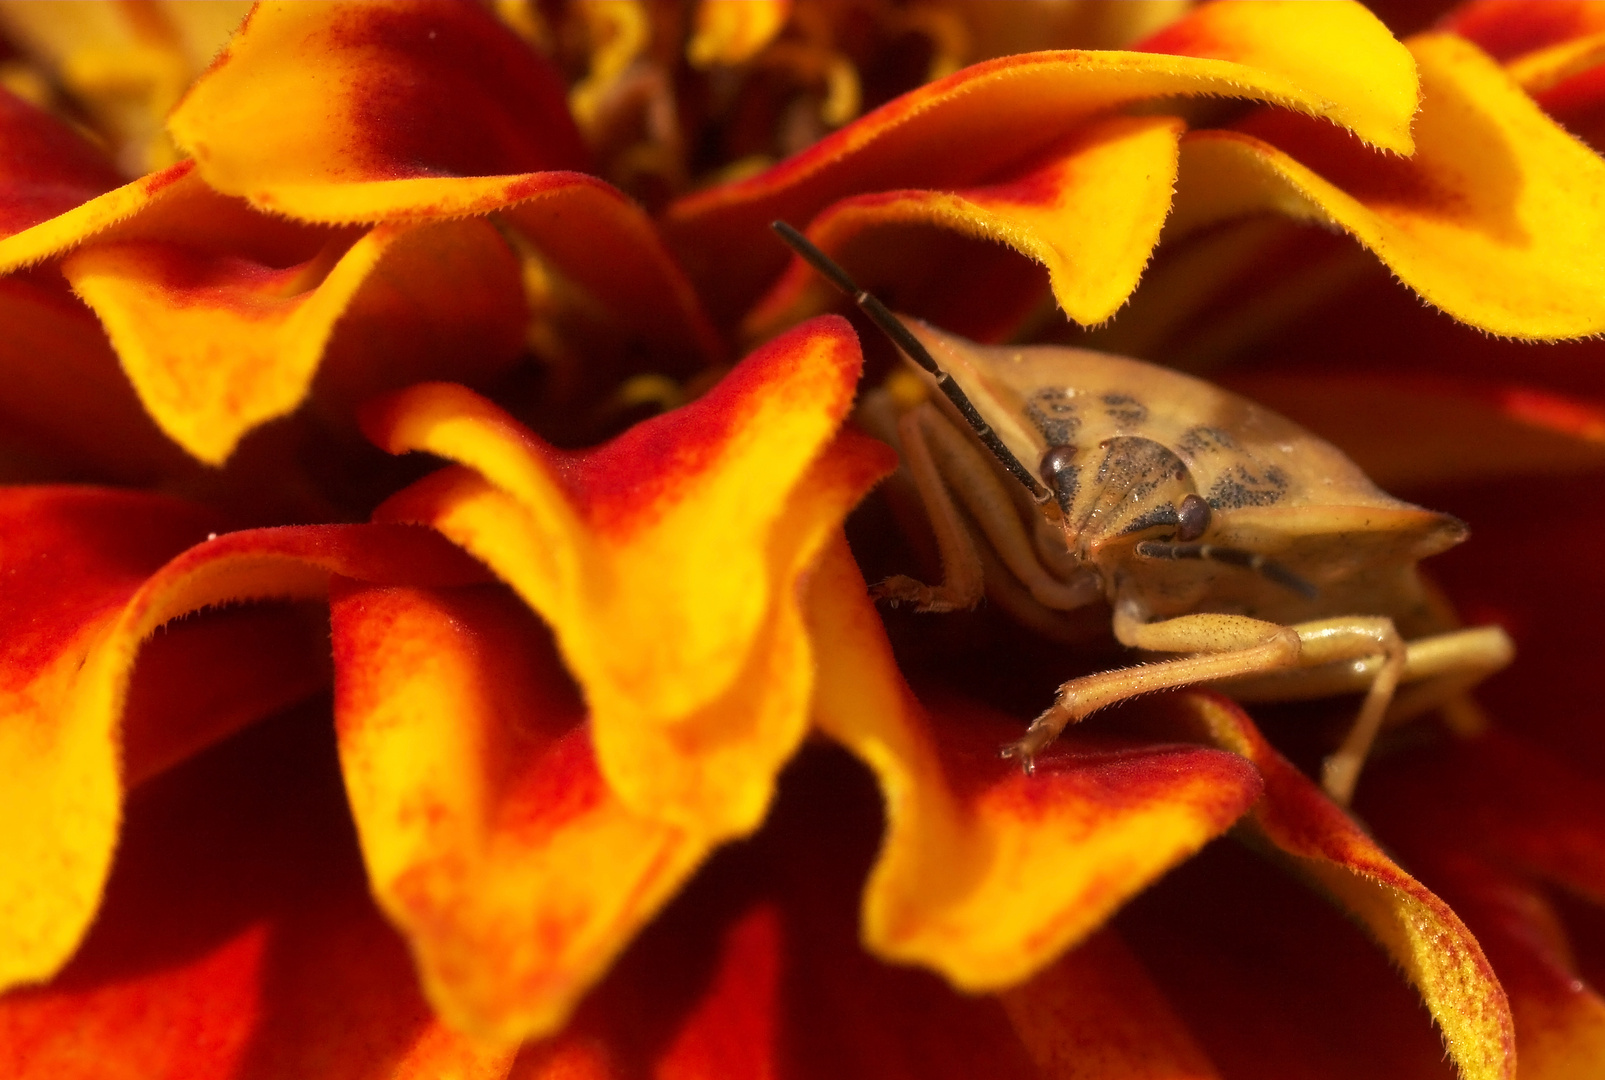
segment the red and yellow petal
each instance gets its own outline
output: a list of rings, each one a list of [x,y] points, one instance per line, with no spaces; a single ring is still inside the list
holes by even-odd
[[[229,1080],[242,1076],[439,1078],[501,1080],[511,1064],[511,1050],[480,1045],[444,1026],[421,997],[407,952],[370,901],[350,828],[324,708],[308,708],[279,716],[134,793],[103,910],[81,951],[51,985],[14,990],[0,999],[0,1073],[16,1080]]]
[[[705,856],[709,844],[692,830],[638,814],[623,804],[599,773],[583,706],[553,648],[549,634],[521,601],[498,586],[446,591],[345,584],[336,589],[332,608],[337,674],[336,719],[346,784],[375,896],[412,945],[427,997],[453,1028],[507,1044],[556,1031],[580,997]]]
[[[1266,209],[1339,227],[1356,237],[1417,293],[1455,318],[1495,333],[1526,339],[1556,339],[1599,333],[1605,324],[1598,298],[1605,289],[1605,268],[1596,255],[1605,238],[1605,161],[1550,120],[1495,63],[1467,42],[1445,34],[1411,40],[1422,78],[1423,106],[1416,123],[1417,153],[1409,160],[1385,158],[1327,129],[1288,114],[1262,113],[1235,131],[1190,132],[1182,141],[1182,174],[1174,225],[1181,230],[1229,216]]]
[[[181,690],[172,667],[217,660],[217,641],[196,633],[162,645],[153,683],[140,695],[130,685],[144,643],[160,625],[205,608],[242,601],[320,596],[331,572],[377,579],[474,580],[481,572],[454,549],[421,530],[391,527],[309,527],[234,533],[212,540],[207,514],[170,500],[82,489],[16,489],[8,495],[6,570],[9,586],[4,723],[0,727],[0,829],[9,850],[0,881],[5,986],[47,978],[69,957],[94,915],[115,846],[124,786],[321,684],[326,675],[321,663],[306,671],[295,627],[257,626],[259,643],[286,638],[290,654],[252,669],[250,653],[234,657],[227,670],[203,676],[169,722],[150,713],[163,694]],[[136,736],[124,748],[121,729],[126,708],[143,700]],[[223,641],[251,644],[226,626]]]
[[[134,240],[90,245],[65,258],[60,268],[76,292],[96,312],[145,408],[167,434],[202,462],[221,464],[249,430],[296,409],[305,398],[340,321],[361,306],[364,287],[375,276],[406,289],[416,306],[411,318],[435,331],[424,339],[451,339],[454,325],[482,346],[480,354],[460,364],[460,377],[474,378],[512,362],[521,346],[524,309],[516,260],[489,224],[471,221],[423,226],[383,225],[350,242],[332,235],[321,253],[281,269],[232,254],[215,254],[176,243]],[[406,354],[372,358],[374,389],[392,388],[417,361]],[[393,361],[399,372],[383,371]],[[486,323],[500,331],[486,335]]]
[[[269,3],[260,5],[207,73],[195,84],[169,118],[169,131],[212,187],[273,211],[313,221],[375,221],[397,216],[428,217],[468,214],[518,199],[515,174],[584,169],[588,158],[566,106],[562,83],[544,61],[479,7],[438,0],[411,4],[383,0],[373,3]]]
[[[1393,862],[1371,838],[1271,746],[1238,707],[1213,695],[1189,694],[1178,696],[1180,722],[1213,743],[1240,754],[1253,763],[1265,780],[1265,794],[1244,823],[1249,835],[1332,898],[1367,929],[1418,990],[1441,1030],[1450,1056],[1468,1080],[1507,1078],[1514,1073],[1515,1038],[1509,1005],[1494,970],[1474,936],[1451,908]]]
[[[785,262],[785,254],[763,232],[775,217],[802,224],[827,205],[855,193],[913,187],[951,189],[1001,179],[999,171],[1062,140],[1099,113],[1167,95],[1221,95],[1268,101],[1346,125],[1368,143],[1398,151],[1411,150],[1410,121],[1418,103],[1414,66],[1403,47],[1358,3],[1295,8],[1212,4],[1163,33],[1182,55],[1148,52],[1046,52],[1004,57],[976,65],[903,96],[757,177],[686,197],[670,208],[663,221],[666,233],[718,318],[732,318],[748,305]],[[1284,53],[1289,39],[1308,46]]]
[[[493,568],[546,620],[592,711],[594,743],[603,774],[625,804],[641,813],[720,837],[750,832],[762,818],[777,770],[803,737],[812,678],[810,649],[797,607],[796,584],[845,513],[890,466],[889,449],[858,436],[833,436],[847,412],[861,360],[853,332],[840,318],[808,323],[752,354],[704,397],[584,454],[554,451],[495,406],[455,386],[422,386],[395,397],[370,413],[365,427],[376,442],[390,451],[427,450],[471,467],[436,474],[386,503],[379,518],[431,523]]]
[[[830,547],[810,585],[810,617],[819,653],[818,724],[875,771],[887,803],[887,835],[864,897],[863,932],[867,946],[885,959],[931,966],[967,992],[1002,989],[1030,976],[1103,923],[1123,902],[1231,825],[1261,794],[1254,768],[1234,755],[1183,745],[1075,745],[1042,761],[1034,779],[1001,760],[996,749],[1018,733],[1018,726],[976,707],[953,704],[926,710],[902,681],[863,582],[843,543]]]
[[[1178,117],[1121,117],[1091,124],[1034,164],[1013,173],[1006,182],[955,191],[897,191],[858,196],[838,202],[817,215],[807,230],[810,239],[827,252],[837,252],[860,237],[888,224],[926,224],[1005,244],[1046,267],[1055,297],[1067,316],[1086,325],[1105,321],[1117,311],[1137,285],[1167,216],[1176,176],[1178,141],[1186,125]],[[810,268],[798,259],[742,324],[745,337],[760,339],[797,320],[799,311],[822,308],[835,292]],[[942,274],[954,290],[975,289],[973,275]]]

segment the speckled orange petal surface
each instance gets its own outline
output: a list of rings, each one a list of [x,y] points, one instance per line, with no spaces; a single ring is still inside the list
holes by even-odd
[[[194,85],[169,119],[169,131],[211,186],[267,209],[320,221],[374,221],[395,215],[432,216],[469,213],[519,198],[508,189],[515,175],[587,167],[587,155],[567,110],[561,82],[539,57],[477,5],[434,0],[412,3],[379,0],[373,3],[269,3],[260,5],[213,67]]]
[[[1035,164],[1013,174],[1007,182],[952,192],[900,191],[858,196],[837,203],[818,214],[808,229],[809,238],[826,252],[834,252],[859,234],[887,224],[931,224],[1007,245],[1046,267],[1056,299],[1068,317],[1088,325],[1111,317],[1136,287],[1168,212],[1176,174],[1177,142],[1186,124],[1174,117],[1117,118],[1093,124]],[[758,339],[794,321],[798,310],[819,306],[836,291],[798,258],[744,322],[743,334]]]
[[[482,571],[432,534],[407,528],[326,526],[231,533],[211,541],[205,514],[170,500],[72,488],[34,488],[7,492],[6,622],[12,626],[5,660],[4,725],[0,727],[0,829],[8,854],[0,866],[0,925],[5,935],[0,986],[48,978],[71,953],[94,914],[116,839],[125,772],[119,758],[121,722],[137,657],[145,640],[163,623],[207,607],[240,601],[320,596],[331,571],[372,578],[474,580]],[[136,777],[205,741],[210,730],[251,720],[225,698],[215,719],[174,717],[185,730],[140,733],[147,760],[128,760],[126,770]]]
[[[501,587],[446,591],[348,585],[335,591],[332,613],[338,677],[336,715],[345,779],[375,896],[412,945],[428,998],[452,1027],[505,1044],[548,1034],[559,1027],[579,997],[705,855],[708,846],[696,833],[631,812],[598,773],[584,709],[544,628],[519,599]]]
[[[1102,745],[1066,738],[1062,751],[1043,759],[1033,779],[1001,760],[996,750],[1021,729],[980,707],[949,704],[928,710],[915,701],[900,676],[861,577],[842,543],[832,546],[810,584],[810,618],[820,656],[817,723],[875,770],[887,803],[887,837],[864,897],[863,932],[867,946],[884,958],[932,967],[970,993],[1007,987],[1041,969],[1066,947],[1085,937],[1136,892],[1230,826],[1258,797],[1261,785],[1252,767],[1236,756],[1185,745]]]
[[[1177,698],[1189,718],[1184,722],[1212,742],[1247,757],[1264,777],[1265,794],[1244,822],[1245,831],[1337,902],[1375,938],[1419,992],[1440,1029],[1449,1054],[1466,1080],[1502,1080],[1514,1074],[1515,1037],[1508,1003],[1493,968],[1475,938],[1451,908],[1392,861],[1362,829],[1272,747],[1237,706],[1215,695],[1187,694]]]
[[[1158,45],[1193,54],[1057,51],[1023,54],[986,61],[904,95],[756,178],[685,197],[669,209],[664,222],[666,232],[718,317],[729,317],[746,306],[786,260],[762,232],[778,216],[802,227],[821,208],[854,193],[916,186],[949,190],[1000,178],[998,170],[1055,144],[1097,113],[1166,95],[1226,95],[1273,102],[1346,125],[1369,143],[1403,152],[1411,149],[1410,122],[1418,101],[1414,67],[1402,46],[1359,4],[1336,3],[1311,6],[1213,4],[1166,31]]]
[[[14,1080],[267,1080],[282,1077],[501,1080],[513,1054],[476,1044],[444,1027],[421,997],[406,950],[369,900],[343,796],[325,707],[277,717],[134,793],[103,913],[74,961],[49,986],[12,991],[0,999],[0,1073]]]
[[[1193,131],[1182,141],[1182,174],[1174,222],[1178,228],[1264,208],[1323,222],[1350,232],[1420,296],[1457,319],[1495,333],[1521,338],[1565,338],[1597,333],[1605,328],[1597,298],[1605,288],[1605,265],[1597,256],[1605,237],[1605,161],[1550,120],[1495,63],[1469,43],[1449,35],[1428,35],[1410,41],[1421,72],[1424,105],[1416,122],[1417,152],[1411,159],[1391,159],[1290,114],[1261,113],[1234,131]]]
[[[831,316],[806,324],[756,351],[697,402],[642,424],[595,451],[571,455],[555,451],[496,407],[456,386],[421,386],[388,400],[368,414],[364,430],[391,452],[424,449],[472,467],[430,476],[380,509],[379,518],[431,523],[496,570],[551,626],[566,664],[584,690],[603,775],[631,809],[719,836],[751,831],[762,817],[776,771],[804,734],[811,679],[809,648],[797,611],[796,584],[827,534],[891,463],[889,449],[858,436],[832,437],[850,403],[862,356],[846,321]]]

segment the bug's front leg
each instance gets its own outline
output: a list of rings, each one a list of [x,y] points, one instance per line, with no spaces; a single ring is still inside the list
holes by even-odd
[[[1034,760],[1069,724],[1077,722],[1098,709],[1149,692],[1291,667],[1300,663],[1300,636],[1293,628],[1242,616],[1219,614],[1188,615],[1148,624],[1122,609],[1116,612],[1113,631],[1121,643],[1134,648],[1162,652],[1186,652],[1196,654],[1082,677],[1061,685],[1053,705],[1034,721],[1023,738],[1003,748],[1001,756],[1017,760],[1028,774],[1034,770]]]
[[[943,567],[943,581],[934,587],[904,576],[892,577],[874,587],[874,596],[896,602],[912,602],[918,611],[933,612],[973,607],[983,596],[985,570],[970,526],[959,509],[959,502],[984,535],[985,541],[1037,602],[1053,610],[1072,610],[1097,600],[1102,595],[1095,576],[1084,576],[1069,584],[1046,570],[1009,490],[986,455],[966,435],[929,403],[921,403],[899,418],[897,429],[903,457],[931,523]]]

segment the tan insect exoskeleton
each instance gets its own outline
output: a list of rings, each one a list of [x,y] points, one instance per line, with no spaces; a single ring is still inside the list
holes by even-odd
[[[1151,691],[1209,682],[1244,700],[1288,700],[1363,691],[1365,700],[1345,740],[1324,762],[1323,785],[1334,800],[1346,804],[1383,720],[1400,719],[1455,702],[1469,687],[1511,661],[1513,644],[1498,626],[1453,630],[1418,578],[1417,562],[1466,538],[1463,522],[1387,496],[1336,448],[1269,410],[1196,378],[1141,361],[1067,347],[985,347],[894,315],[796,230],[779,221],[773,227],[798,254],[851,297],[943,394],[904,411],[896,424],[903,456],[932,522],[945,577],[936,587],[898,576],[877,586],[877,595],[931,612],[971,607],[982,598],[987,575],[968,519],[1036,605],[1063,611],[1107,600],[1117,641],[1129,648],[1181,656],[1075,679],[1061,686],[1054,702],[1004,754],[1032,772],[1034,759],[1069,725],[1108,705]]]

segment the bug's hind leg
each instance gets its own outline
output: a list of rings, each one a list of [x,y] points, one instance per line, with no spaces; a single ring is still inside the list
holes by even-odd
[[[1002,757],[1016,759],[1028,774],[1033,771],[1035,757],[1055,740],[1065,727],[1108,705],[1149,692],[1287,668],[1300,663],[1301,643],[1294,628],[1237,615],[1213,614],[1186,615],[1148,624],[1118,610],[1114,620],[1115,636],[1125,645],[1150,651],[1195,653],[1189,656],[1110,671],[1075,679],[1061,686],[1053,705],[1034,721],[1023,738],[1002,748]]]
[[[1385,717],[1405,669],[1406,647],[1391,619],[1383,617],[1355,616],[1297,624],[1293,629],[1298,633],[1302,649],[1301,666],[1376,659],[1359,713],[1340,747],[1323,762],[1322,785],[1333,801],[1346,806],[1351,799],[1361,769]]]

